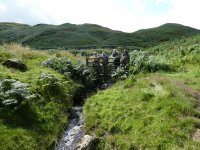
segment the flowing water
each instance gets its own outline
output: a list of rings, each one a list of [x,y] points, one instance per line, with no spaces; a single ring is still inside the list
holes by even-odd
[[[58,143],[56,144],[55,149],[56,150],[75,150],[77,144],[84,135],[85,134],[83,130],[83,122],[84,124],[82,109],[84,108],[81,106],[75,106],[77,107],[73,107],[72,110],[71,114],[69,118],[69,122],[68,127],[65,131],[62,137]],[[106,83],[102,85],[100,89],[103,90],[108,88],[112,84]]]
[[[65,131],[62,137],[57,145],[56,144],[55,150],[75,150],[76,146],[76,145],[80,139],[84,136],[83,126],[84,120],[83,121],[82,107],[80,106],[76,106],[78,107],[73,107],[72,110],[71,114],[69,118],[69,122],[68,127]]]

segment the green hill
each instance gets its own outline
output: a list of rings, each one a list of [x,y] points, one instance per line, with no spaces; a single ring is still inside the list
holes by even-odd
[[[154,28],[141,30],[131,33],[127,33],[113,30],[98,25],[92,24],[87,24],[77,25],[68,23],[60,25],[56,25],[40,24],[33,26],[28,25],[24,24],[10,23],[0,23],[0,43],[8,43],[15,42],[30,46],[34,48],[46,49],[69,48],[88,48],[111,47],[109,48],[121,46],[134,47],[150,47],[158,44],[158,43],[180,38],[183,37],[187,37],[195,35],[200,33],[200,31],[196,29],[189,27],[177,24],[165,24],[161,26]]]
[[[84,103],[84,129],[86,134],[98,136],[99,140],[98,150],[129,150],[133,149],[150,150],[168,150],[191,149],[198,150],[200,146],[199,129],[200,131],[200,62],[200,35],[179,39],[163,43],[154,47],[144,49],[140,51],[134,51],[130,52],[130,60],[129,67],[120,67],[112,73],[112,81],[118,82],[106,90],[94,92]],[[93,91],[101,81],[97,73],[99,73],[97,69],[91,70],[84,66],[85,57],[75,56],[66,51],[39,51],[26,47],[22,47],[16,44],[5,44],[0,46],[0,150],[25,150],[29,149],[40,150],[53,149],[56,142],[68,123],[68,118],[73,102],[79,101],[83,94]],[[58,33],[55,26],[42,24],[32,27],[26,25],[6,23],[2,26],[4,33],[8,28],[13,30],[20,31],[17,40],[21,43],[30,37],[31,28],[35,29],[34,36],[38,36],[43,29],[53,29],[57,35]],[[90,33],[88,39],[92,35],[102,33],[104,39],[114,38],[107,34],[103,34],[107,31],[113,34],[121,34],[122,32],[114,31],[94,25],[85,24],[83,29],[79,28],[80,37],[84,33],[86,33],[86,27]],[[6,65],[7,60],[17,61],[23,63],[27,66],[27,70],[21,70],[15,66]],[[61,28],[68,30],[76,32],[78,27],[70,24],[63,24]],[[144,31],[156,30],[160,30],[169,24],[157,28],[151,29]],[[19,37],[22,31],[24,32],[24,37]],[[11,38],[12,34],[5,34]],[[96,40],[102,40],[96,36]]]

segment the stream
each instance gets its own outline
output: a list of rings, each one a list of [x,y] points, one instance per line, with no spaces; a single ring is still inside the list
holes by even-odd
[[[84,136],[83,126],[83,122],[84,124],[82,109],[84,108],[81,106],[77,106],[72,108],[72,111],[69,117],[69,122],[68,126],[58,144],[56,144],[55,149],[56,150],[75,150],[76,146],[76,145],[80,139]]]
[[[72,110],[69,117],[69,121],[67,129],[65,130],[63,135],[62,136],[62,137],[56,145],[55,148],[55,150],[76,150],[76,146],[79,141],[83,138],[85,134],[83,130],[83,126],[84,122],[82,110],[83,110],[83,106],[76,106],[72,107]],[[100,89],[103,90],[108,88],[111,84],[106,83],[102,85]]]

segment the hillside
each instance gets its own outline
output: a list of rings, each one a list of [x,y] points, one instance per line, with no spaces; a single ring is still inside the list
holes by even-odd
[[[73,101],[73,97],[79,88],[78,84],[73,81],[66,75],[62,75],[52,69],[43,67],[41,62],[46,61],[50,58],[57,58],[55,56],[66,57],[75,63],[79,60],[65,51],[56,51],[58,53],[38,51],[12,44],[13,45],[4,45],[0,46],[0,150],[28,150],[32,149],[36,150],[53,149],[54,145],[61,133],[62,133],[68,122],[68,116],[72,106]],[[6,67],[3,63],[6,59],[19,60],[26,64],[27,70],[22,72],[18,69],[10,67]]]
[[[88,135],[96,135],[100,140],[97,150],[108,150],[112,149],[127,150],[133,149],[150,150],[167,150],[188,149],[199,150],[200,146],[199,130],[200,122],[200,70],[200,36],[195,36],[195,37],[168,42],[139,52],[136,51],[131,53],[131,62],[129,68],[130,75],[128,79],[118,82],[110,88],[104,91],[100,91],[95,95],[87,99],[87,100],[84,106],[85,122],[85,129]],[[123,75],[123,71],[119,70],[119,74]]]
[[[86,93],[91,96],[84,102],[84,127],[86,134],[97,136],[100,142],[97,149],[118,149],[122,150],[139,149],[161,149],[165,150],[188,149],[198,149],[200,145],[200,138],[198,137],[200,124],[200,106],[199,102],[200,98],[200,74],[199,70],[200,66],[200,35],[166,42],[151,48],[147,48],[140,51],[134,51],[130,52],[131,60],[128,67],[121,67],[111,72],[109,82],[114,83],[109,89],[102,91],[95,91],[99,84],[103,83],[98,67],[88,68],[85,66],[82,57],[78,54],[75,56],[65,51],[58,50],[54,51],[40,51],[14,44],[9,45],[5,44],[0,46],[0,149],[4,150],[11,149],[52,149],[61,134],[70,121],[69,113],[72,108],[73,103],[81,104],[82,102],[80,98],[84,98]],[[16,60],[17,59],[27,66],[27,70],[21,70],[15,66],[4,65],[9,60]],[[7,24],[3,28],[24,28],[29,26],[23,25],[19,25]],[[99,27],[94,25],[94,29]],[[93,91],[92,95],[88,94]]]
[[[49,49],[66,48],[64,49],[73,48],[92,48],[105,47],[109,48],[121,46],[126,46],[130,48],[145,47],[149,47],[157,45],[158,43],[180,38],[185,37],[193,36],[200,33],[200,31],[196,29],[189,27],[177,24],[165,24],[161,26],[154,28],[149,29],[141,30],[131,33],[127,33],[113,30],[97,25],[91,24],[87,24],[77,25],[68,23],[60,25],[56,25],[40,24],[33,26],[23,24],[11,23],[0,23],[0,43],[6,43],[15,42],[20,43],[24,45],[27,45],[33,48],[44,49]]]

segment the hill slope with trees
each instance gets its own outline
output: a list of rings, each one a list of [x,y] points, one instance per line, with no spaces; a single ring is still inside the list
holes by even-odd
[[[23,45],[27,45],[33,48],[44,49],[51,49],[66,48],[64,49],[76,48],[80,49],[85,48],[111,48],[121,46],[126,46],[131,48],[144,47],[149,47],[157,45],[158,43],[180,38],[183,37],[187,37],[195,35],[200,33],[200,31],[196,29],[178,24],[174,24],[170,23],[159,26],[154,28],[141,30],[131,33],[127,33],[119,31],[112,30],[98,25],[92,24],[87,24],[77,25],[68,23],[60,25],[56,25],[40,24],[33,26],[28,25],[24,24],[10,23],[0,23],[0,43],[8,43],[15,42],[19,43]]]

